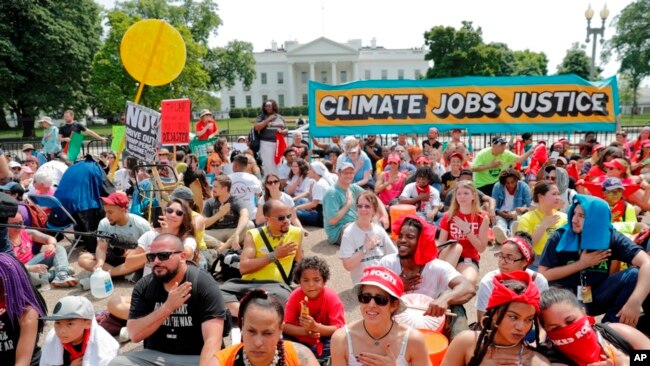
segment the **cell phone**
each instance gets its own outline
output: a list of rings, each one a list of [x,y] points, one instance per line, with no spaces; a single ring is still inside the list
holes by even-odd
[[[559,156],[559,152],[557,151],[553,151],[550,156],[550,159],[557,159]]]
[[[156,206],[151,208],[151,220],[153,228],[158,228],[161,226],[159,220],[160,216],[162,216],[162,207],[158,206]]]

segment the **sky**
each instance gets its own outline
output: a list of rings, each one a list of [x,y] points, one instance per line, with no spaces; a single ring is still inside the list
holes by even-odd
[[[343,43],[351,39],[361,39],[364,46],[369,46],[372,38],[376,38],[377,45],[387,48],[408,48],[424,46],[424,32],[435,26],[449,26],[459,29],[463,20],[472,21],[474,26],[482,29],[484,43],[503,42],[512,50],[530,50],[536,52],[544,52],[549,60],[547,74],[554,74],[567,51],[575,41],[585,45],[587,23],[584,14],[590,3],[594,11],[591,27],[600,27],[602,23],[599,14],[605,3],[610,12],[605,24],[605,40],[614,35],[613,18],[633,0],[613,0],[606,4],[603,0],[437,0],[403,0],[398,2],[385,0],[280,0],[269,1],[247,0],[216,0],[219,8],[218,13],[223,22],[216,36],[211,38],[210,46],[222,46],[235,39],[252,42],[255,53],[270,48],[273,41],[281,45],[288,40],[295,40],[301,43],[307,43],[321,36]],[[603,78],[616,74],[620,64],[614,55],[606,64],[600,58],[601,45],[598,41],[596,63],[604,69]],[[95,0],[110,10],[115,5],[115,0]],[[587,55],[591,56],[593,39],[586,46]],[[650,85],[647,79],[643,85]]]

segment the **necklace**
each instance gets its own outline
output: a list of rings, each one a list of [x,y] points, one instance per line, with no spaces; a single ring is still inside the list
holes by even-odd
[[[517,343],[510,345],[500,345],[493,343],[492,344],[493,347],[499,349],[508,349],[513,348],[520,344],[518,341]]]
[[[278,365],[279,360],[279,356],[277,346],[275,352],[273,359],[269,365],[270,366],[274,366]],[[244,365],[248,366],[252,366],[251,362],[248,360],[246,352],[242,349],[243,359]]]
[[[394,323],[394,321],[391,321],[391,325],[387,333],[386,333],[382,336],[377,338],[371,335],[367,329],[365,325],[365,321],[362,321],[362,324],[364,329],[366,333],[370,338],[374,340],[374,344],[375,346],[379,346],[380,344],[380,340],[381,340],[387,336],[389,335],[392,330]]]

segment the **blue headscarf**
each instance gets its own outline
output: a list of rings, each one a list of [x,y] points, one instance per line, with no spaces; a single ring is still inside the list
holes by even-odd
[[[568,213],[568,223],[563,226],[564,232],[557,246],[557,251],[574,252],[581,250],[604,250],[609,248],[611,236],[611,212],[607,202],[597,197],[577,194],[574,197]],[[572,220],[575,208],[579,204],[585,212],[585,218],[581,234],[575,233],[572,228]]]

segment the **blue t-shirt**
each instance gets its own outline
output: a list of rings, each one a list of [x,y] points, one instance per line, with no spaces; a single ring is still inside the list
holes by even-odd
[[[624,235],[615,230],[611,230],[611,238],[609,247],[611,254],[608,260],[585,270],[585,283],[595,288],[608,278],[612,260],[618,260],[629,264],[642,248],[634,243]],[[558,252],[556,249],[561,237],[565,233],[565,228],[559,228],[549,237],[541,258],[540,265],[546,267],[550,268],[562,266],[578,261],[580,257],[580,252]],[[549,286],[555,286],[564,288],[574,292],[580,284],[580,271],[564,278],[553,281],[549,281]]]
[[[335,184],[327,190],[322,201],[323,207],[323,214],[324,228],[330,243],[336,243],[340,235],[341,231],[344,225],[354,221],[357,217],[356,205],[354,203],[349,209],[336,225],[329,224],[329,219],[337,215],[338,211],[346,204],[346,195],[347,191],[343,190],[338,184]],[[356,198],[365,190],[358,185],[353,183],[349,187],[352,193],[354,202],[358,199]]]
[[[372,164],[370,159],[366,154],[362,154],[358,157],[364,161],[363,167],[356,172],[355,175],[353,182],[357,182],[361,181],[364,177],[364,172],[368,171],[372,172]],[[355,162],[349,157],[345,156],[345,161],[355,165]]]

